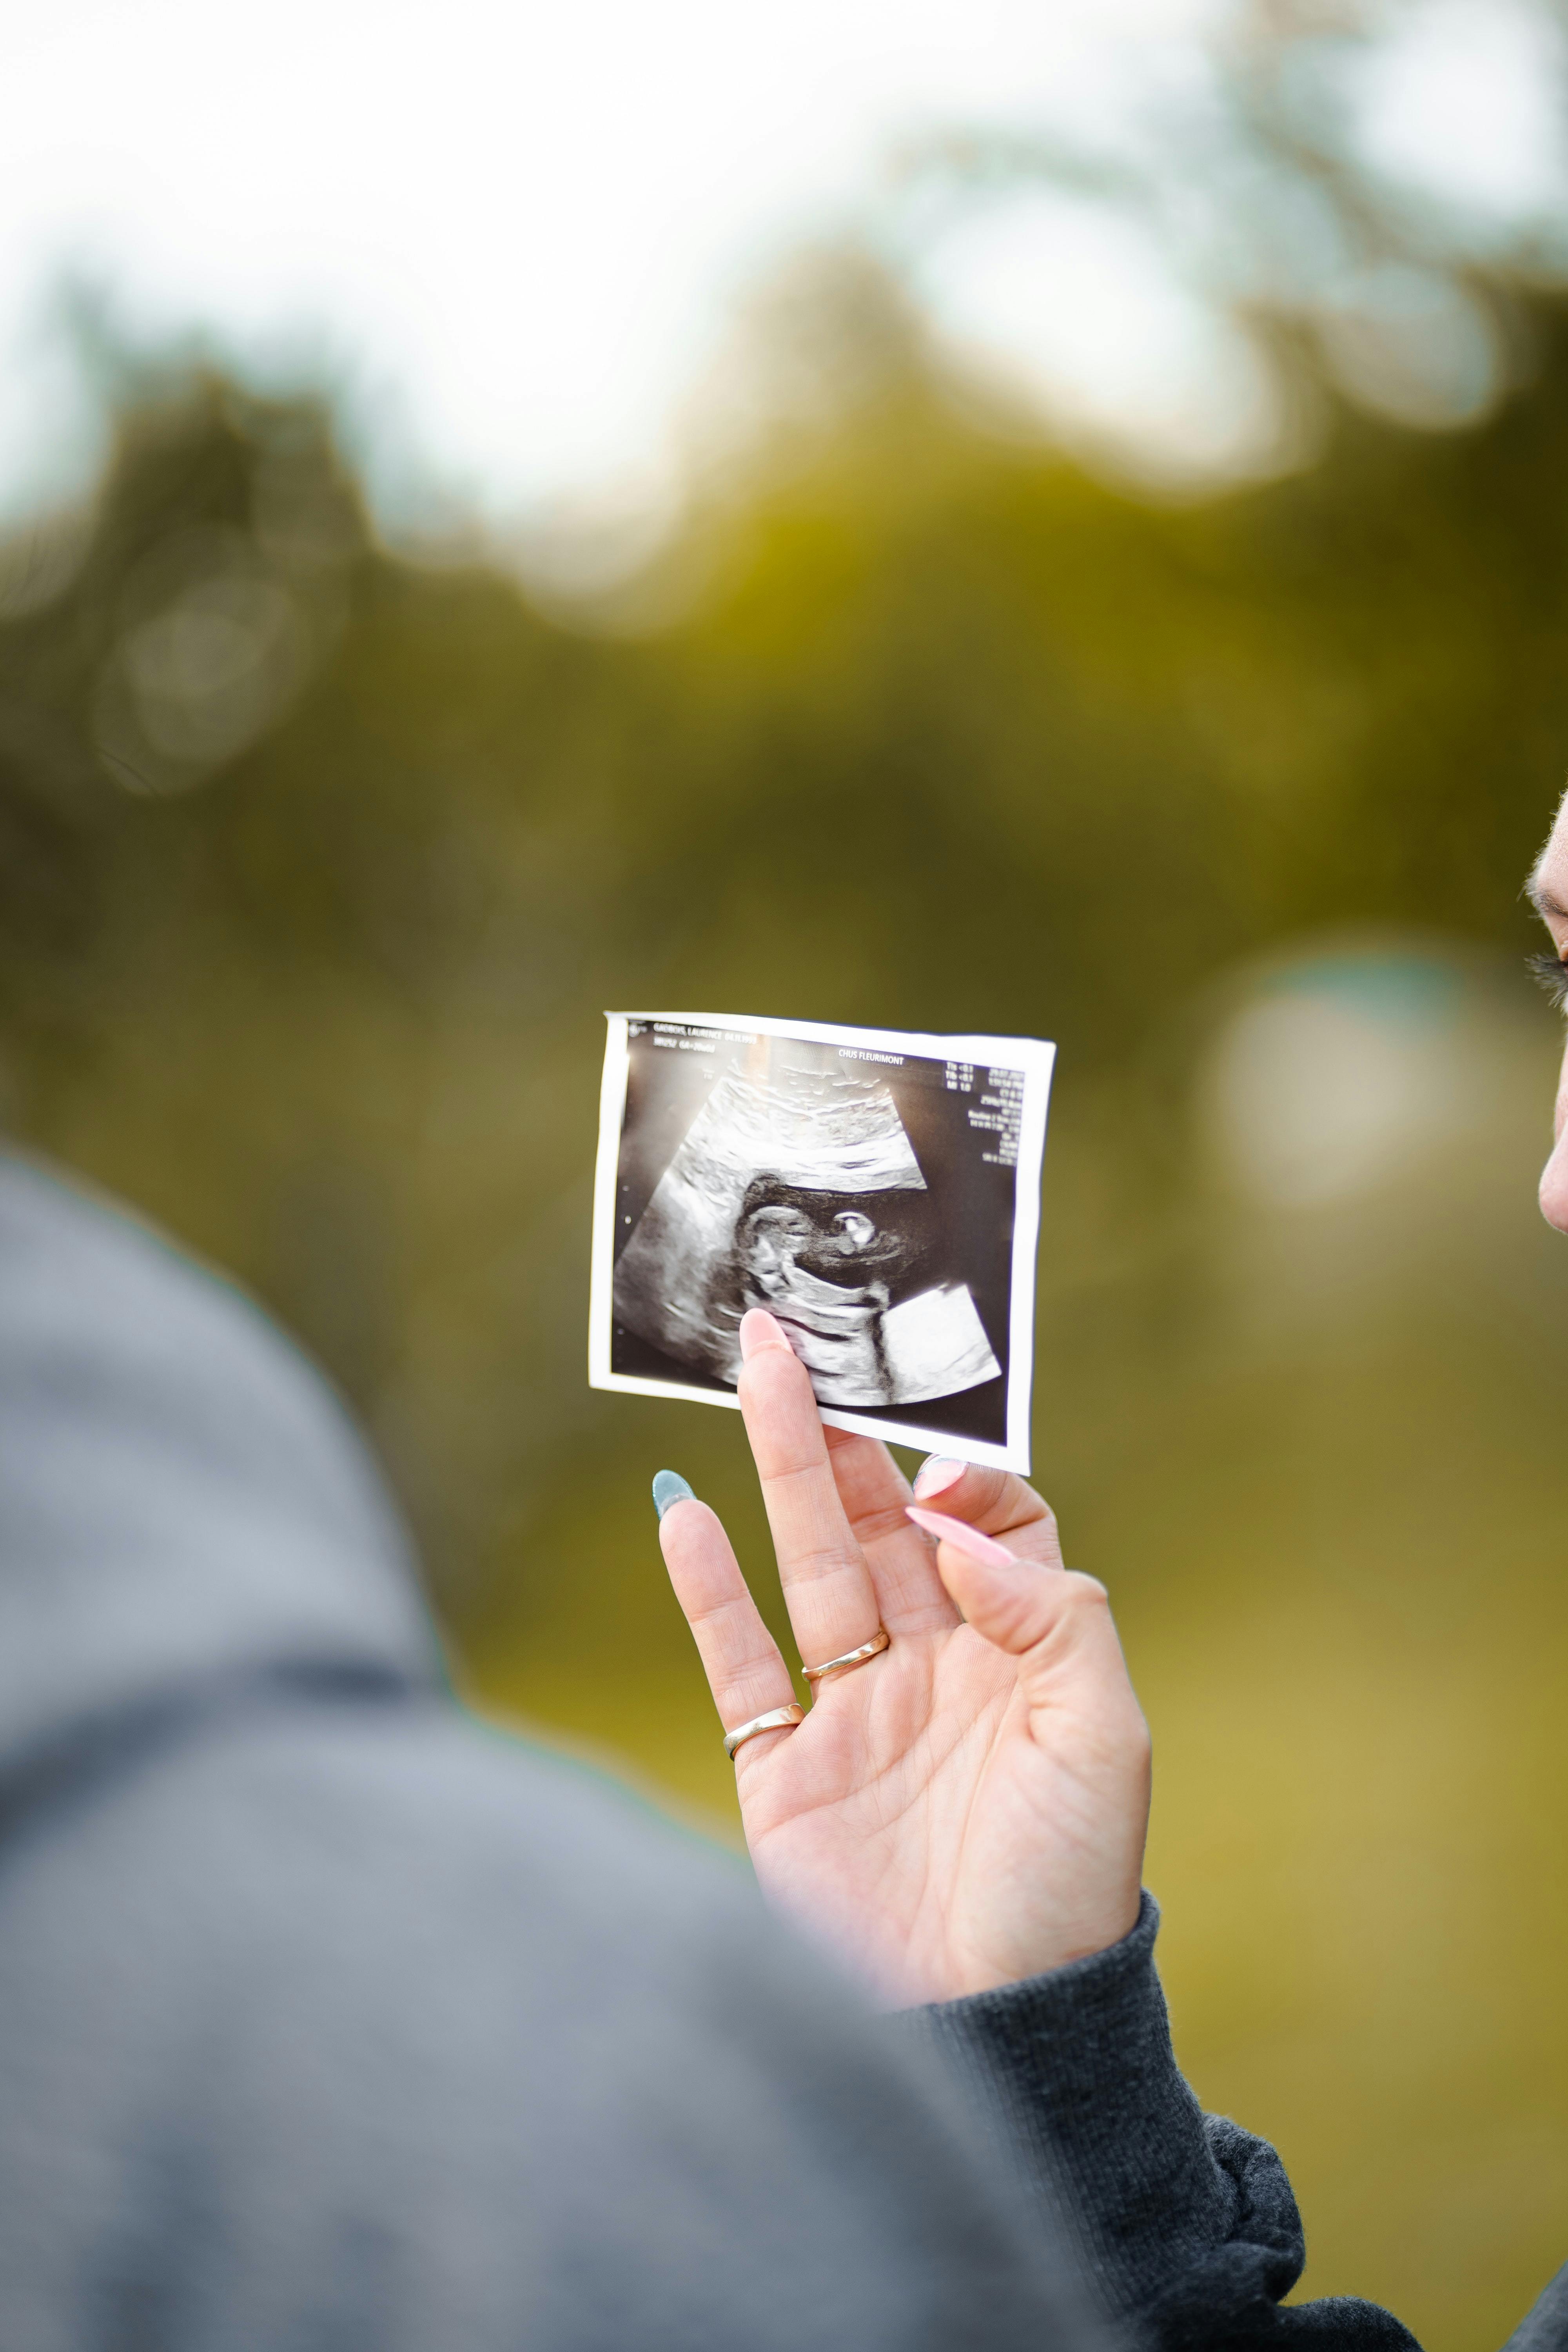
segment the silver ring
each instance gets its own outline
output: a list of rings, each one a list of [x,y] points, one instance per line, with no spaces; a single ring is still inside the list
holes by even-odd
[[[819,1665],[803,1666],[802,1672],[808,1683],[814,1685],[823,1678],[863,1664],[889,1647],[890,1637],[885,1629],[879,1628],[877,1633],[869,1641]]]
[[[753,1737],[772,1730],[795,1727],[805,1720],[805,1709],[796,1701],[761,1714],[724,1735],[723,1744],[726,1755],[732,1760],[739,1748]]]

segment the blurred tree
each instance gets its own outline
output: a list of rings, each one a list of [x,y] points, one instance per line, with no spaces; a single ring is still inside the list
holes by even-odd
[[[895,209],[901,248],[917,250],[959,221],[1033,190],[1086,203],[1135,224],[1152,239],[1170,276],[1248,338],[1258,357],[1272,362],[1279,404],[1278,457],[1300,460],[1325,418],[1318,389],[1324,381],[1367,410],[1421,429],[1477,424],[1533,371],[1531,299],[1568,273],[1561,116],[1567,65],[1561,0],[1523,0],[1507,11],[1392,0],[1257,0],[1218,16],[1179,75],[1156,70],[1129,85],[1092,134],[1040,127],[952,131],[911,141],[899,160]],[[1477,183],[1499,179],[1501,113],[1463,133],[1474,157],[1442,154],[1442,105],[1420,141],[1378,134],[1390,79],[1419,69],[1422,45],[1443,76],[1486,74],[1488,17],[1507,41],[1516,86],[1502,102],[1520,117],[1521,74],[1533,78],[1557,121],[1556,152],[1482,197]],[[1516,121],[1514,145],[1529,144],[1532,125]]]
[[[613,1001],[725,1001],[896,1024],[1039,1030],[1059,1037],[1073,1117],[1058,1156],[1069,1188],[1076,1136],[1096,1139],[1079,1192],[1088,1225],[1141,1247],[1183,1209],[1180,1126],[1149,1135],[1146,1052],[1170,1012],[1240,953],[1327,921],[1415,920],[1500,945],[1527,938],[1516,896],[1568,742],[1564,665],[1568,346],[1555,300],[1534,301],[1535,376],[1482,428],[1434,436],[1335,407],[1321,461],[1277,482],[1183,506],[1142,502],[1056,455],[992,441],[951,410],[894,292],[855,256],[819,265],[817,306],[790,295],[797,338],[836,321],[821,369],[793,354],[798,397],[743,491],[706,507],[669,561],[705,584],[679,618],[641,640],[572,634],[485,565],[426,570],[376,547],[320,405],[266,403],[211,379],[175,383],[130,411],[94,517],[42,526],[10,556],[0,644],[0,971],[13,1125],[126,1189],[274,1298],[369,1410],[419,1504],[444,1577],[464,1582],[563,1432],[602,1425],[575,1382],[577,1300],[561,1251],[579,1251],[599,1006]]]

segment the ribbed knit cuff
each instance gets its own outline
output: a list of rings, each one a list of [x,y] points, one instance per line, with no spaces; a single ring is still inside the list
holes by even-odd
[[[1217,2147],[1173,2057],[1165,2003],[1153,1962],[1159,1908],[1145,1892],[1134,1929],[1110,1949],[1020,1983],[909,2014],[957,2074],[1016,2168],[1021,2158],[1039,2192],[1068,2217],[1108,2307],[1120,2315],[1148,2309],[1229,2238],[1244,2218],[1274,2294],[1285,2293],[1300,2271],[1303,2252],[1294,2201],[1272,2151],[1228,2126],[1237,2146]],[[1246,2177],[1262,2157],[1274,2170],[1262,2214],[1247,2193]]]
[[[905,2014],[905,2023],[934,2046],[964,2087],[1005,2158],[1072,2237],[1107,2310],[1126,2323],[1136,2344],[1165,2352],[1418,2352],[1415,2340],[1391,2314],[1348,2297],[1280,2307],[1305,2261],[1300,2221],[1288,2178],[1274,2148],[1226,2119],[1205,2116],[1176,2065],[1153,1956],[1159,1910],[1146,1893],[1133,1930],[1110,1949],[1023,1983]],[[1521,2352],[1568,2346],[1549,2292],[1539,2333],[1521,2335]]]

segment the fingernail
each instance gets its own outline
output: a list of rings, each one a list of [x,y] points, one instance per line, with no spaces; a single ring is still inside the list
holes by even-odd
[[[766,1310],[752,1308],[742,1317],[740,1327],[740,1340],[742,1360],[748,1360],[755,1354],[766,1349],[776,1348],[793,1353],[788,1338],[780,1325]]]
[[[652,1496],[658,1517],[661,1520],[671,1507],[679,1501],[696,1498],[692,1487],[681,1475],[668,1469],[660,1469],[652,1481]]]
[[[997,1566],[1017,1566],[1023,1563],[1002,1545],[967,1524],[950,1516],[910,1506],[906,1507],[907,1516],[927,1532],[952,1545],[962,1553],[983,1564]]]
[[[913,1492],[919,1497],[929,1497],[943,1492],[954,1485],[963,1475],[968,1465],[962,1460],[933,1454],[921,1465],[913,1482]]]

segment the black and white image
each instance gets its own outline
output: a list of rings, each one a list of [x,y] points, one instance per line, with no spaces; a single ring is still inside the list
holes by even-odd
[[[779,1318],[809,1373],[826,1421],[1026,1472],[1040,1171],[1054,1046],[1034,1039],[935,1036],[728,1016],[609,1015],[595,1214],[589,1378],[595,1387],[736,1404],[742,1317],[760,1306]]]

